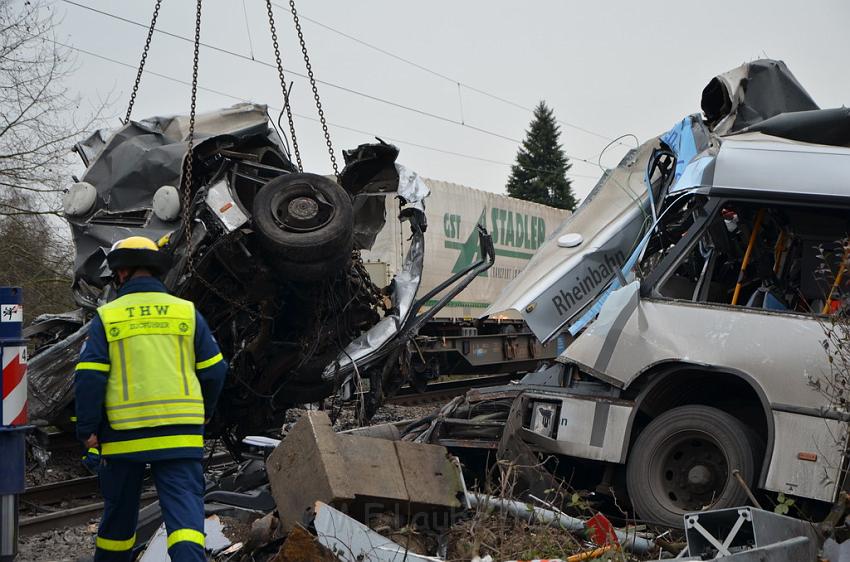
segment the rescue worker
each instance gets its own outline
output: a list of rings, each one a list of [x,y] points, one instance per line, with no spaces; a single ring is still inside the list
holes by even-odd
[[[159,278],[168,268],[167,260],[154,241],[136,235],[115,243],[106,257],[119,297],[98,308],[90,324],[88,337],[76,366],[75,383],[77,435],[87,448],[100,448],[100,463],[97,469],[105,505],[96,540],[95,561],[130,561],[134,544],[142,483],[146,464],[150,465],[166,525],[169,556],[174,561],[204,561],[204,482],[202,466],[204,424],[211,418],[228,368],[206,322],[191,302],[169,295]]]

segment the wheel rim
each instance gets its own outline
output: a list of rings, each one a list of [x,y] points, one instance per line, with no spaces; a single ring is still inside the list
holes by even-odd
[[[680,513],[700,510],[715,503],[726,487],[730,471],[728,459],[715,439],[706,433],[695,431],[679,432],[670,437],[659,445],[654,452],[649,469],[652,492],[658,502],[670,511]]]
[[[332,220],[336,211],[334,206],[317,190],[307,183],[300,183],[289,186],[284,190],[273,197],[271,203],[271,210],[274,221],[281,229],[294,232],[312,232],[327,226]]]

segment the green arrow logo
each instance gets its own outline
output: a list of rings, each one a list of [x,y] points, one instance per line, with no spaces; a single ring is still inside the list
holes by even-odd
[[[473,227],[466,241],[462,243],[448,241],[444,242],[446,247],[460,250],[458,257],[452,269],[452,273],[457,273],[466,269],[481,258],[477,229]],[[486,208],[482,210],[477,222],[486,228]],[[479,276],[487,276],[486,270]]]

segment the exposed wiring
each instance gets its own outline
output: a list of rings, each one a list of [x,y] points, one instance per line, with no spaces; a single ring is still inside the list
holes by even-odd
[[[602,158],[605,152],[616,142],[622,139],[630,137],[635,139],[636,144],[636,148],[641,145],[637,136],[631,133],[626,133],[614,139],[606,145],[597,157],[597,165],[604,174],[607,170],[602,164]],[[640,204],[640,195],[627,186],[622,185],[614,176],[612,171],[611,179],[626,195],[630,197],[635,204],[641,209],[645,216],[647,215]]]
[[[608,149],[616,143],[625,138],[633,138],[635,141],[635,147],[629,147],[630,149],[639,147],[641,143],[639,139],[635,134],[631,133],[626,133],[612,140],[601,150],[597,156],[597,166],[604,171],[605,171],[601,161],[603,156]]]

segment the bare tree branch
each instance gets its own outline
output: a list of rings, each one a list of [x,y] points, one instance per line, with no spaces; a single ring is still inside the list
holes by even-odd
[[[71,150],[73,144],[95,128],[110,100],[100,100],[87,111],[79,111],[82,99],[71,94],[64,82],[74,70],[75,62],[68,49],[56,44],[54,32],[58,21],[48,0],[0,0],[0,245],[3,249],[0,285],[23,286],[26,319],[30,320],[38,314],[67,310],[74,307],[71,290],[74,252],[61,217],[61,196],[71,181]]]
[[[70,183],[70,164],[69,155],[74,143],[95,128],[110,100],[102,100],[80,119],[73,109],[81,106],[81,99],[72,95],[64,84],[66,78],[74,69],[75,61],[69,50],[55,43],[56,18],[51,5],[45,0],[16,1],[0,0],[0,201],[8,201],[11,192],[28,192],[34,196],[18,200],[16,205],[0,204],[0,216],[40,214],[59,216],[61,208],[61,193]]]

